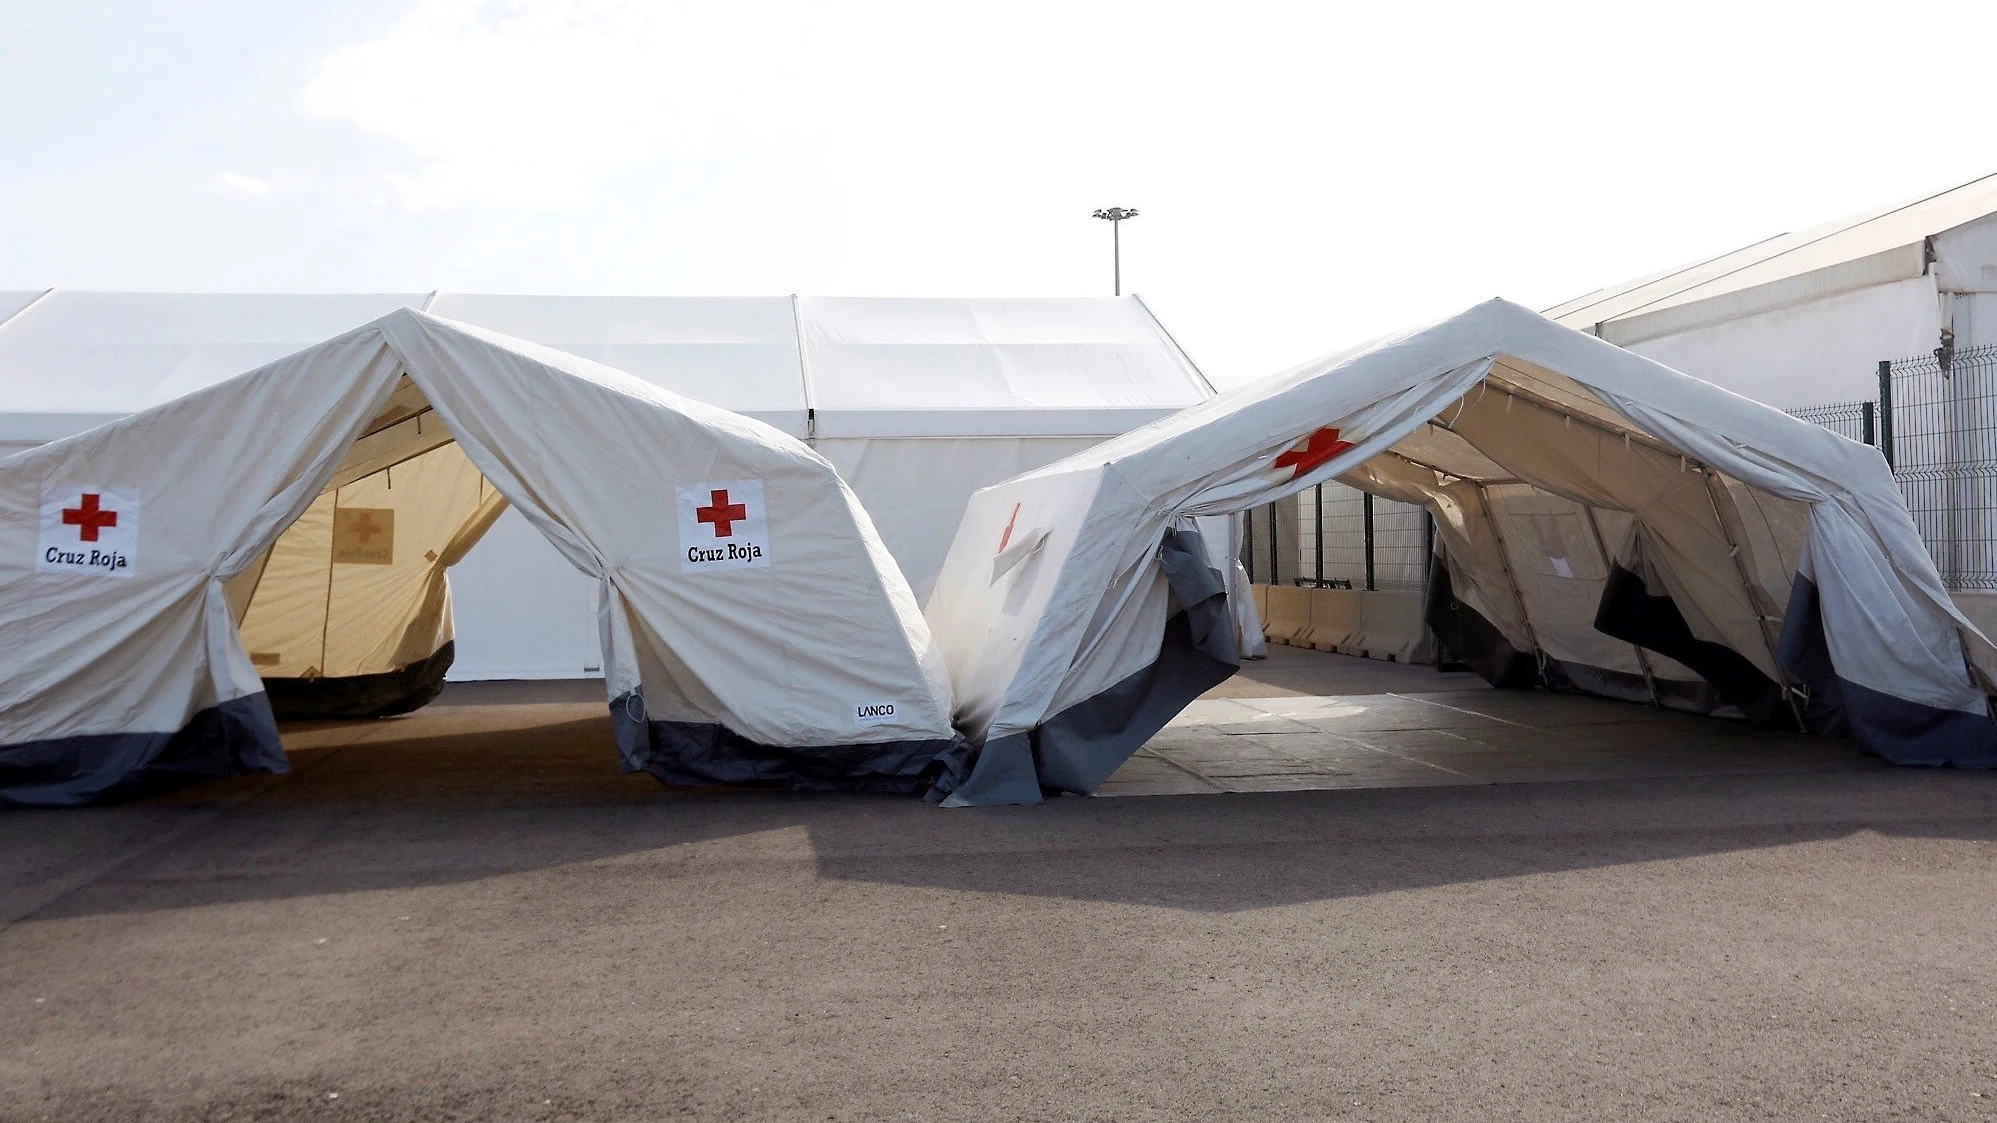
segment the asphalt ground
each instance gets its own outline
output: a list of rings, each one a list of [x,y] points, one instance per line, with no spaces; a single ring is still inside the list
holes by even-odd
[[[908,799],[675,790],[617,772],[601,701],[587,686],[476,684],[407,719],[288,729],[295,770],[108,809],[0,814],[0,1119],[57,1120],[1207,1120],[1952,1120],[1997,1117],[1997,775],[1860,767],[1842,742],[1777,745],[1781,770],[1053,801],[1038,807],[945,811]],[[1424,672],[1282,653],[1230,698],[1452,692],[1475,708],[1493,694]],[[1636,738],[1607,722],[1632,754],[1712,737],[1747,755],[1761,743],[1720,722]]]

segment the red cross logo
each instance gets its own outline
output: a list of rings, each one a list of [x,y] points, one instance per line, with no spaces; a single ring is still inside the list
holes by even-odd
[[[101,528],[116,527],[119,518],[115,511],[100,509],[100,495],[96,493],[83,493],[78,508],[64,508],[61,514],[63,524],[78,526],[79,541],[97,542]]]
[[[383,528],[375,524],[371,513],[365,513],[349,523],[350,533],[359,540],[363,546],[367,545],[373,536],[383,532]]]
[[[746,520],[748,516],[745,504],[729,503],[729,495],[727,489],[715,489],[710,492],[711,506],[696,507],[697,522],[713,524],[716,538],[732,537],[732,522]]]
[[[1002,553],[1006,549],[1015,526],[1022,504],[1016,503],[998,546],[998,552]]]
[[[1292,447],[1276,458],[1272,467],[1278,469],[1292,467],[1291,479],[1305,475],[1353,447],[1352,443],[1340,439],[1340,430],[1335,427],[1323,427],[1310,434],[1300,446]]]

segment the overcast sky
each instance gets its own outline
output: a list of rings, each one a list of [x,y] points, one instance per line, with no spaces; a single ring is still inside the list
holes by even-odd
[[[1143,211],[1125,226],[1125,289],[1139,291],[1213,376],[1238,381],[1497,294],[1540,308],[1600,285],[1997,170],[1978,48],[1997,40],[1997,4],[1704,3],[1444,4],[844,3],[405,0],[0,0],[0,288],[709,294],[1060,295],[1109,292],[1109,231],[1089,211],[1116,204]]]

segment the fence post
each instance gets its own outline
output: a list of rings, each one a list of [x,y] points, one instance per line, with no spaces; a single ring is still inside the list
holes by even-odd
[[[1892,386],[1892,360],[1881,360],[1878,364],[1878,412],[1879,446],[1890,468],[1895,467]]]
[[[1279,571],[1280,545],[1279,536],[1280,510],[1274,503],[1266,508],[1269,515],[1270,585],[1274,586],[1280,584]]]
[[[1315,529],[1313,538],[1315,559],[1314,576],[1320,588],[1324,580],[1324,557],[1323,544],[1324,524],[1322,515],[1323,485],[1319,484],[1314,487],[1314,519]]]
[[[1875,424],[1876,403],[1869,400],[1861,403],[1861,422],[1863,443],[1877,447]]]
[[[1365,590],[1372,591],[1376,590],[1375,550],[1374,495],[1370,492],[1362,492],[1364,532]]]

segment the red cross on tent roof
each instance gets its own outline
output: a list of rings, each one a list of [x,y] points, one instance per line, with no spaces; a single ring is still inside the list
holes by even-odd
[[[372,513],[362,513],[349,524],[350,531],[364,546],[377,534],[382,533],[385,529],[375,524]]]
[[[96,493],[83,493],[78,508],[65,508],[61,514],[63,524],[78,526],[79,541],[95,542],[99,540],[100,528],[115,527],[119,521],[116,511],[100,509],[100,495]]]
[[[1313,432],[1302,442],[1277,457],[1272,466],[1276,469],[1293,468],[1290,478],[1294,479],[1307,474],[1353,447],[1352,443],[1340,439],[1340,428],[1324,427]]]
[[[732,522],[747,520],[746,504],[730,503],[728,491],[724,489],[713,489],[710,495],[710,506],[696,507],[696,517],[699,522],[713,524],[716,538],[732,537]]]
[[[998,552],[1002,552],[1006,549],[1014,530],[1019,513],[1023,504],[1016,502],[998,546]]]

